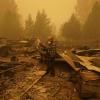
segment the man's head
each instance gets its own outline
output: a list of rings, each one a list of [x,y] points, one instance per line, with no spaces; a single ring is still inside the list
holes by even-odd
[[[48,39],[48,43],[50,43],[54,42],[54,37],[53,36],[49,36]]]

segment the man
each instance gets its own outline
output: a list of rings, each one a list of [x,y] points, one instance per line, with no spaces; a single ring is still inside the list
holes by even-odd
[[[47,65],[48,63],[47,73],[49,73],[53,76],[55,76],[54,64],[56,55],[56,45],[53,37],[49,37],[48,39],[47,46]]]

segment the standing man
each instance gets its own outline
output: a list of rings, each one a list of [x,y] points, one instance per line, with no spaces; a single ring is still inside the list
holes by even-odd
[[[47,73],[49,73],[53,76],[55,76],[54,61],[55,63],[56,53],[56,44],[53,37],[49,37],[47,43],[47,65],[48,63]]]

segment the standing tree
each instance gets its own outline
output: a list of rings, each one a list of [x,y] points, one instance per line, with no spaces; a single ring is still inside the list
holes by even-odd
[[[100,5],[100,0],[77,0],[76,13],[76,14],[79,19],[81,23],[82,21],[82,24],[84,24],[88,16],[91,11],[94,4],[94,3],[98,1]]]
[[[30,14],[28,17],[28,18],[25,23],[25,27],[24,31],[25,35],[24,37],[29,39],[32,38],[33,34],[34,23],[32,18]]]
[[[4,38],[5,37],[11,39],[19,39],[21,36],[22,31],[22,27],[20,21],[20,17],[17,10],[18,10],[17,7],[17,6],[14,0],[9,0],[8,7],[10,8],[6,9],[5,9],[2,20],[2,24],[0,32]]]
[[[89,15],[85,24],[83,28],[84,39],[89,42],[90,40],[90,42],[98,40],[100,40],[100,5],[97,1],[94,5],[94,8],[93,6],[92,11]]]
[[[11,0],[0,0],[0,38],[3,34],[2,33],[2,28],[3,18],[5,14],[5,12],[9,9],[11,8],[9,7],[11,3]]]
[[[65,37],[66,41],[73,44],[78,43],[81,38],[81,27],[80,23],[74,15],[75,14],[73,14],[70,20],[69,21],[69,22],[64,23],[62,27],[61,28],[61,32],[64,37]]]
[[[42,12],[38,12],[36,18],[36,20],[34,26],[34,32],[37,37],[45,39],[43,38],[46,37],[52,33],[52,26],[50,22],[50,20],[47,16],[44,10]]]

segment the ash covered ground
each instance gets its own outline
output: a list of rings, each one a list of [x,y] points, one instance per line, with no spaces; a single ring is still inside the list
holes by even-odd
[[[100,100],[100,62],[99,64],[100,58],[100,51],[99,49],[87,50],[77,50],[77,48],[74,52],[65,50],[67,51],[62,50],[62,51],[58,53],[59,57],[56,60],[54,64],[55,76],[51,76],[50,73],[46,73],[47,71],[48,65],[45,63],[40,63],[38,59],[37,59],[38,54],[35,50],[31,51],[32,50],[28,47],[24,45],[18,45],[18,43],[16,47],[15,45],[11,47],[7,46],[4,46],[0,48],[1,53],[0,56],[0,100]],[[17,61],[13,61],[12,57],[14,56],[16,60]],[[78,72],[77,69],[81,69]]]

